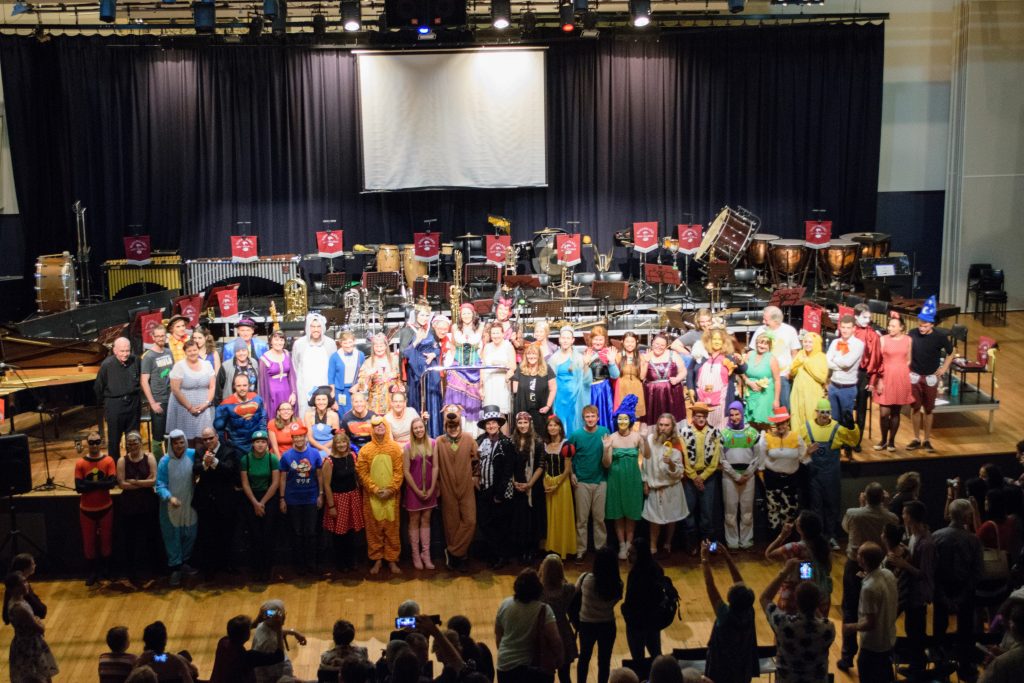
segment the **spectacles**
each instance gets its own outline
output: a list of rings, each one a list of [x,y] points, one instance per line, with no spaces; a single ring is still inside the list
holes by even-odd
[[[102,444],[102,440],[87,440],[88,445],[100,445]]]
[[[201,440],[205,441],[209,441],[214,440],[217,438],[214,436],[203,436],[202,435]]]

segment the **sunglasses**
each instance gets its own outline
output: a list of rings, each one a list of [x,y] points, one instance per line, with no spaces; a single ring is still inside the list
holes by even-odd
[[[102,444],[102,440],[87,440],[88,445],[100,445]]]

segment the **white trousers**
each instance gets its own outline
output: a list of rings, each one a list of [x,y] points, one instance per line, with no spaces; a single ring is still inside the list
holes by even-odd
[[[723,475],[723,490],[725,533],[726,544],[729,548],[742,547],[750,547],[753,543],[753,509],[755,494],[755,478],[751,477],[743,484],[739,484],[728,475]]]

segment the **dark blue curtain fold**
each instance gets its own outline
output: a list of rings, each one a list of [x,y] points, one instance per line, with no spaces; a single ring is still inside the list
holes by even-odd
[[[87,208],[94,262],[123,257],[121,239],[130,224],[143,224],[158,248],[179,248],[186,257],[225,255],[234,222],[251,221],[264,253],[313,252],[313,232],[324,218],[338,219],[348,243],[406,242],[425,218],[436,218],[446,237],[483,228],[488,211],[511,217],[515,239],[527,239],[534,230],[575,220],[607,250],[614,232],[637,220],[658,220],[664,226],[692,220],[706,224],[723,205],[744,206],[762,217],[762,231],[796,237],[811,208],[828,209],[838,231],[866,230],[874,227],[881,119],[883,26],[850,25],[703,30],[646,40],[617,39],[555,43],[547,52],[548,189],[470,190],[361,194],[355,57],[345,51],[283,46],[202,46],[167,49],[131,46],[119,39],[57,37],[44,44],[27,38],[0,37],[0,55],[18,200],[25,227],[27,257],[75,248],[71,203],[79,198]]]

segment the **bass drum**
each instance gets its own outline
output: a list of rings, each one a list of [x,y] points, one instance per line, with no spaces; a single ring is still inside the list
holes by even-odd
[[[376,266],[377,272],[399,272],[400,268],[400,254],[398,246],[390,244],[380,244],[376,256]]]
[[[406,284],[409,289],[413,289],[417,279],[422,276],[425,277],[428,275],[428,263],[415,259],[415,246],[411,244],[401,245],[401,257],[404,276]]]
[[[567,234],[565,230],[554,228],[534,237],[532,244],[533,257],[531,263],[535,274],[545,274],[553,277],[560,277],[563,267],[558,264],[556,240],[558,234]]]
[[[696,261],[710,260],[713,254],[719,260],[723,260],[735,265],[745,254],[753,236],[757,229],[757,223],[751,217],[729,207],[725,207],[719,213],[710,226],[695,256]]]
[[[61,312],[77,308],[76,272],[73,260],[69,252],[60,254],[40,256],[37,260],[35,277],[36,281],[35,289],[37,293],[37,309],[39,313],[52,313]]]

